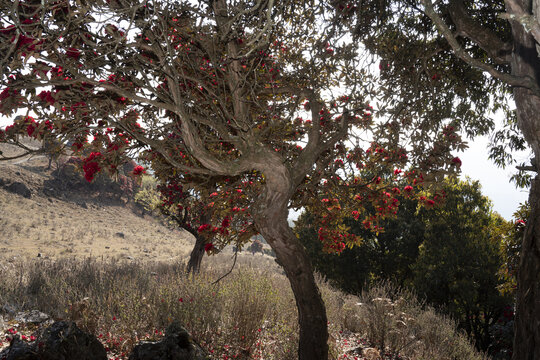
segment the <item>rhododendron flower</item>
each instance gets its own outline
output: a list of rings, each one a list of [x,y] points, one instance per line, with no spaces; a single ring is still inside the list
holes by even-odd
[[[222,222],[221,227],[226,228],[230,226],[230,219],[228,216],[224,218]]]
[[[200,225],[197,230],[200,233],[211,227],[211,225],[209,224],[202,224],[204,225]]]
[[[84,159],[83,170],[85,174],[85,179],[89,182],[91,182],[94,178],[95,173],[99,172],[101,169],[97,161],[102,155],[98,152],[93,152],[87,157],[89,158]]]
[[[405,186],[403,190],[408,193],[410,193],[413,189],[413,187],[409,185]]]
[[[461,168],[462,162],[459,157],[455,157],[452,159],[452,163],[456,166]]]
[[[146,172],[143,166],[137,165],[133,170],[133,175],[138,176],[142,174],[146,173]]]
[[[52,96],[51,91],[42,91],[41,93],[37,95],[42,101],[46,102],[50,105],[53,105],[56,101]]]
[[[81,55],[80,51],[78,49],[71,47],[72,48],[68,48],[68,50],[66,52],[66,56],[76,59],[78,59]]]
[[[204,247],[204,248],[207,253],[214,249],[214,247],[213,243],[206,243]]]

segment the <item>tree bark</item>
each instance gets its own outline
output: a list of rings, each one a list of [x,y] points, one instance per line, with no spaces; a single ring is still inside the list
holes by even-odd
[[[196,240],[195,244],[191,252],[189,262],[188,260],[187,269],[188,273],[192,273],[194,274],[199,273],[201,265],[205,250],[204,248],[205,244],[205,239],[198,235],[194,235]]]
[[[513,360],[535,360],[540,359],[540,199],[540,178],[538,175],[533,182],[529,196],[529,201],[531,208],[530,216],[527,222],[526,228],[522,244],[520,262],[518,274],[518,284],[516,304],[516,314],[514,328]]]
[[[310,261],[304,249],[289,226],[286,218],[288,211],[284,215],[280,214],[270,215],[272,214],[262,215],[257,219],[257,225],[261,234],[274,250],[278,261],[283,267],[291,285],[295,298],[298,311],[300,329],[298,353],[298,360],[328,360],[328,340],[327,319],[325,306],[314,278],[313,271]]]
[[[278,263],[283,267],[294,294],[298,311],[298,319],[300,330],[299,338],[298,355],[298,360],[328,360],[328,332],[326,310],[321,294],[314,279],[313,270],[310,260],[304,248],[288,224],[288,204],[294,188],[291,174],[279,157],[271,151],[261,158],[260,168],[266,176],[265,190],[257,202],[253,216],[255,226],[276,253]]]
[[[537,174],[532,183],[529,198],[531,213],[527,223],[522,244],[518,274],[518,286],[516,296],[516,316],[514,326],[513,360],[529,360],[540,359],[540,178]],[[540,109],[540,98],[526,88],[516,87],[514,91],[514,99],[516,103],[518,121],[518,125],[534,154],[533,164],[537,170],[540,169],[540,119],[538,113]],[[511,65],[513,76],[528,77],[540,85],[540,61],[535,42],[531,34],[517,21],[511,21],[514,44],[514,51]],[[531,14],[532,0],[517,0],[524,10]]]

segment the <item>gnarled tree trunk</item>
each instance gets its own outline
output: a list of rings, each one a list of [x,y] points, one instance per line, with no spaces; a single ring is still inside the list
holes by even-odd
[[[325,306],[314,278],[313,271],[310,261],[304,249],[287,223],[287,217],[288,211],[283,207],[278,214],[270,209],[256,219],[259,231],[275,252],[279,262],[283,267],[292,287],[298,310],[300,330],[298,355],[300,360],[328,360],[328,340],[327,319]]]
[[[311,263],[304,248],[288,224],[288,204],[293,188],[292,177],[286,167],[279,158],[270,153],[267,157],[263,157],[264,161],[261,167],[266,176],[266,183],[265,190],[258,202],[254,216],[254,223],[256,228],[274,250],[278,261],[282,266],[291,285],[295,298],[298,311],[300,332],[299,337],[298,360],[328,360],[328,334],[326,310],[321,294],[315,281]]]

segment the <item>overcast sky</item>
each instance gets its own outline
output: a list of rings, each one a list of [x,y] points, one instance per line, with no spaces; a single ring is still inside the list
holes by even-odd
[[[516,211],[519,205],[527,200],[528,194],[528,189],[517,189],[515,185],[509,181],[511,175],[516,172],[514,168],[501,169],[496,167],[491,160],[488,159],[488,146],[489,142],[486,137],[478,138],[473,142],[469,142],[469,148],[465,153],[458,154],[462,161],[462,176],[468,176],[474,180],[479,180],[482,185],[482,193],[492,200],[494,210],[508,220],[512,219],[512,214]],[[520,154],[518,159],[526,163],[526,154]]]

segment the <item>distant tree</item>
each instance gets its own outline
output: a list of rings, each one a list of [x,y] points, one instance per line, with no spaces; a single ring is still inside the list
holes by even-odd
[[[254,254],[260,252],[262,255],[263,253],[263,246],[262,242],[257,239],[255,239],[251,244],[248,249],[252,252],[253,256]]]
[[[502,296],[499,291],[500,281],[497,274],[503,261],[500,249],[504,236],[502,229],[506,222],[499,215],[492,213],[490,201],[481,194],[479,182],[468,182],[448,181],[445,205],[430,210],[422,209],[420,215],[426,223],[424,238],[420,246],[418,257],[412,267],[414,278],[414,289],[431,304],[442,306],[457,319],[460,325],[475,341],[479,349],[487,351],[491,341],[489,329],[501,316],[506,306],[512,303],[511,298]]]

